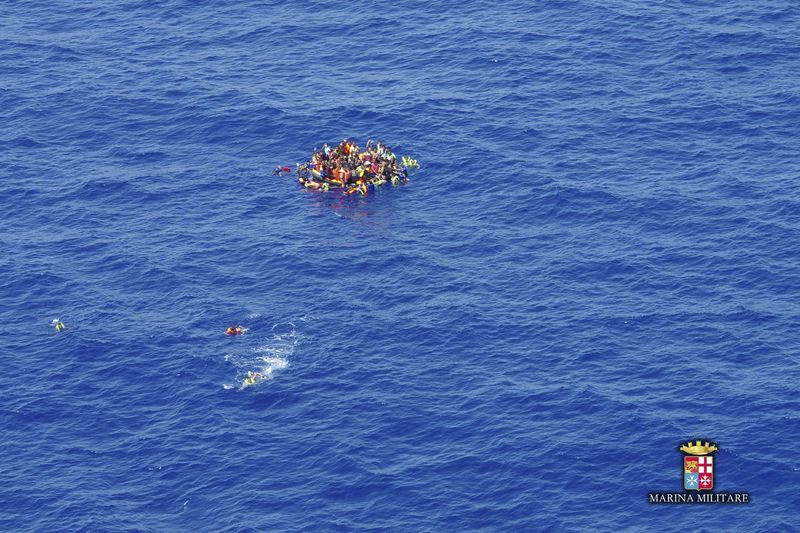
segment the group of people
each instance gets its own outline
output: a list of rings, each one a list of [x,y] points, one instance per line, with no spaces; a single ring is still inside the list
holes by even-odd
[[[319,150],[315,149],[310,160],[297,166],[298,181],[307,188],[326,191],[332,188],[345,188],[345,194],[359,193],[365,195],[372,189],[388,182],[394,185],[408,181],[408,171],[419,166],[416,161],[408,157],[404,157],[399,161],[392,149],[379,141],[368,140],[365,149],[361,150],[354,142],[345,139],[334,148],[326,144]]]

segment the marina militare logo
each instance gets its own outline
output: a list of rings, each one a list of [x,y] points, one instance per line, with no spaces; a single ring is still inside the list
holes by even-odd
[[[685,490],[713,490],[713,462],[714,458],[712,454],[718,450],[716,444],[710,444],[706,442],[702,444],[698,440],[695,444],[689,443],[681,445],[680,451],[684,452],[683,463],[683,469],[684,475],[683,486]]]
[[[715,473],[716,467],[715,454],[719,449],[717,443],[707,441],[695,440],[680,444],[679,451],[683,452],[682,463],[682,476],[683,492],[649,492],[648,497],[649,503],[750,503],[750,494],[742,492],[714,492]]]

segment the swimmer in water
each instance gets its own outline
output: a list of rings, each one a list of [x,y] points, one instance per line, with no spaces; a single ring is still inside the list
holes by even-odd
[[[245,387],[250,386],[255,384],[263,378],[264,378],[264,374],[258,372],[248,371],[247,375],[244,380],[242,386]]]
[[[245,329],[240,326],[231,326],[227,328],[226,333],[228,335],[239,335],[243,334],[244,330]]]
[[[64,330],[65,326],[63,322],[62,322],[58,319],[54,319],[53,322],[54,328],[56,332],[60,332]]]

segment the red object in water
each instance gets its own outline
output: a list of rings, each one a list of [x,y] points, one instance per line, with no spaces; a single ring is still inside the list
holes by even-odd
[[[290,167],[286,166],[282,167],[282,169],[284,172],[289,172],[291,171]]]

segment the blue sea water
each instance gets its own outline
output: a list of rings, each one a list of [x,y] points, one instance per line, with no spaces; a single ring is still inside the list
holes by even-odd
[[[94,1],[60,2],[5,1],[0,8],[0,388],[0,528],[4,531],[276,531],[280,530],[513,531],[796,531],[800,525],[800,426],[800,191],[800,18],[796,2],[481,1],[447,2]],[[423,164],[410,183],[362,198],[313,193],[270,170],[306,159],[314,147],[346,138],[379,138]],[[647,504],[647,492],[682,489],[680,442],[697,438],[717,441],[715,489],[751,492],[749,506],[662,506]],[[256,369],[271,379],[241,391],[242,378]],[[238,323],[249,331],[229,338],[224,329]],[[68,327],[57,334],[50,323],[56,317]]]

